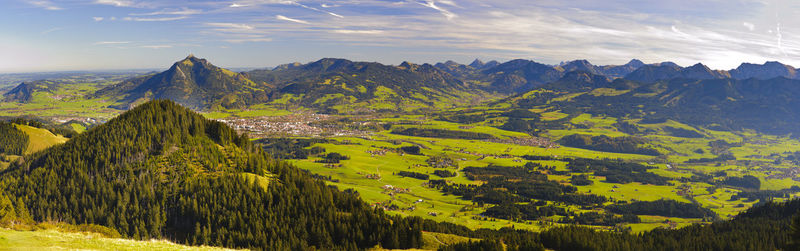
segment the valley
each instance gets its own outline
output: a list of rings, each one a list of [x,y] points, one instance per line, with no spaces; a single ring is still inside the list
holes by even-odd
[[[277,170],[253,169],[252,163],[273,163],[270,158],[280,159],[308,177],[363,200],[365,206],[338,210],[380,210],[390,217],[403,217],[466,227],[470,231],[514,229],[543,233],[576,226],[607,232],[645,234],[670,229],[712,225],[737,219],[737,215],[769,202],[792,202],[800,193],[800,141],[789,127],[799,116],[795,110],[779,108],[796,104],[789,95],[764,103],[774,93],[793,93],[796,80],[781,76],[768,80],[736,78],[698,66],[684,68],[667,64],[645,65],[637,60],[622,66],[596,66],[577,60],[557,67],[518,60],[502,63],[416,65],[409,63],[393,66],[328,58],[307,64],[235,73],[190,55],[164,72],[105,82],[71,82],[61,79],[27,82],[4,92],[0,112],[10,126],[4,129],[29,141],[21,146],[5,149],[0,162],[4,175],[24,175],[15,169],[34,164],[56,147],[93,135],[99,139],[104,126],[144,104],[152,110],[173,105],[150,100],[168,99],[202,114],[202,118],[226,125],[223,135],[234,133],[249,137],[246,144],[238,136],[216,136],[218,132],[170,141],[157,140],[143,149],[150,153],[143,164],[148,176],[139,181],[171,191],[155,195],[135,195],[152,202],[145,210],[160,211],[166,201],[197,187],[179,187],[192,181],[201,186],[219,186],[212,177],[227,177],[224,184],[254,184],[270,190],[284,164],[277,164]],[[167,237],[184,243],[242,247],[268,245],[332,245],[321,243],[271,241],[218,235],[208,236],[207,230],[180,225],[163,215],[140,226],[130,226],[119,232],[132,238]],[[81,217],[61,215],[73,223],[92,222],[111,227],[126,223],[123,219],[98,219],[94,214],[73,212]],[[57,211],[37,211],[34,219],[41,220],[71,209],[62,205],[35,204],[38,210],[54,206]],[[436,235],[454,233],[427,231],[420,236],[429,248]],[[462,234],[449,237],[459,243],[482,234]],[[143,161],[136,152],[120,145],[129,159]],[[82,207],[125,212],[121,207],[105,209],[87,201]],[[171,233],[176,226],[182,227],[192,238]],[[194,144],[215,141],[219,150]],[[743,108],[752,102],[763,102],[764,108]],[[243,183],[229,176],[242,171]],[[373,239],[351,244],[365,248]],[[178,125],[194,135],[194,126]],[[76,195],[89,187],[70,190]],[[116,161],[120,158],[110,154],[107,161]],[[198,150],[217,156],[197,155]],[[223,239],[239,244],[225,245]],[[383,247],[392,246],[380,238]],[[178,179],[168,183],[165,177]]]

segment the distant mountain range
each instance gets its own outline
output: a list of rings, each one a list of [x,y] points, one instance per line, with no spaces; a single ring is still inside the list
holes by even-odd
[[[260,83],[267,83],[275,89],[277,99],[290,95],[296,98],[296,104],[315,109],[331,112],[343,112],[348,109],[369,108],[373,110],[394,110],[406,107],[434,107],[438,104],[450,102],[474,95],[476,91],[480,92],[478,86],[471,84],[429,64],[419,65],[405,62],[398,66],[394,66],[368,62],[355,62],[344,59],[325,58],[312,63],[283,65],[271,70],[267,69],[251,71],[246,73],[253,80]]]
[[[555,107],[565,113],[588,113],[621,118],[639,118],[647,122],[660,123],[669,119],[694,125],[723,130],[755,129],[761,132],[776,134],[799,134],[800,130],[796,125],[800,123],[800,110],[794,109],[800,105],[800,80],[780,76],[768,79],[751,78],[743,79],[728,78],[726,72],[703,70],[707,67],[696,66],[668,71],[678,76],[673,78],[650,82],[633,80],[626,78],[611,79],[605,76],[582,72],[570,72],[560,79],[542,86],[537,91],[538,95],[520,94],[499,102],[509,102],[512,107],[531,109],[545,105]],[[645,66],[628,76],[647,76],[657,78],[665,75],[636,75],[652,69],[660,69],[664,66],[651,67]]]
[[[196,110],[244,109],[257,104],[266,104],[307,109],[325,113],[366,113],[378,111],[409,111],[423,109],[434,111],[461,105],[477,104],[488,97],[497,98],[524,94],[538,88],[561,92],[580,94],[600,88],[617,90],[616,95],[582,95],[567,105],[565,101],[554,102],[564,106],[585,109],[598,113],[618,113],[624,109],[623,116],[662,117],[680,119],[688,122],[734,128],[738,127],[757,128],[785,134],[780,123],[765,122],[771,120],[800,121],[800,115],[790,107],[798,107],[793,94],[800,94],[800,78],[796,68],[776,62],[761,64],[745,63],[732,70],[713,70],[701,64],[685,67],[669,62],[647,64],[635,59],[623,65],[596,66],[585,60],[577,60],[555,65],[548,65],[529,60],[519,59],[501,63],[496,61],[484,62],[477,60],[467,65],[450,61],[434,64],[414,64],[406,62],[396,66],[370,62],[356,62],[344,59],[327,58],[306,64],[296,63],[282,65],[274,68],[238,73],[215,66],[208,61],[190,55],[163,72],[128,79],[97,91],[93,96],[118,101],[118,108],[125,109],[152,99],[169,99]],[[50,81],[23,82],[3,95],[4,101],[29,102],[36,92],[51,92],[54,83]],[[527,99],[517,106],[529,106],[547,102],[541,96],[535,100]],[[598,107],[600,103],[607,104],[606,108]],[[628,110],[619,107],[639,107]],[[714,115],[696,114],[700,111]]]

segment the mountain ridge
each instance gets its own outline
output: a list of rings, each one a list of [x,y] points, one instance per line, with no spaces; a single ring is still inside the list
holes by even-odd
[[[98,90],[95,95],[116,97],[123,96],[122,102],[129,108],[133,105],[153,99],[169,99],[189,107],[200,110],[211,109],[218,107],[227,108],[241,108],[258,103],[267,101],[271,91],[268,86],[255,83],[243,74],[230,71],[223,68],[216,67],[206,60],[198,58],[193,55],[190,55],[184,59],[174,63],[169,69],[163,72],[123,81],[115,85]]]

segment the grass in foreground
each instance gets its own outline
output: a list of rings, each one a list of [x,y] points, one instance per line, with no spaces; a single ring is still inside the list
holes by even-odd
[[[8,229],[0,229],[0,249],[7,250],[73,250],[77,249],[84,250],[230,250],[227,249],[203,246],[199,247],[195,247],[176,244],[168,241],[162,240],[139,241],[117,238],[108,238],[95,233],[75,233],[61,232],[54,229],[30,231],[20,231]]]

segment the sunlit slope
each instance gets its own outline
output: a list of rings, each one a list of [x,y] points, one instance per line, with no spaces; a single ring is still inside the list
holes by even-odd
[[[158,240],[140,241],[117,238],[108,238],[98,234],[92,233],[79,233],[63,232],[55,230],[19,231],[7,229],[0,229],[0,249],[7,250],[161,250],[165,251],[172,250],[231,250],[222,248],[204,246],[198,247],[188,246],[176,244],[165,240]]]
[[[56,135],[49,131],[45,129],[32,127],[25,125],[16,125],[18,129],[26,133],[29,137],[29,143],[27,148],[24,154],[30,154],[47,148],[54,145],[64,143],[68,139],[60,135]]]

